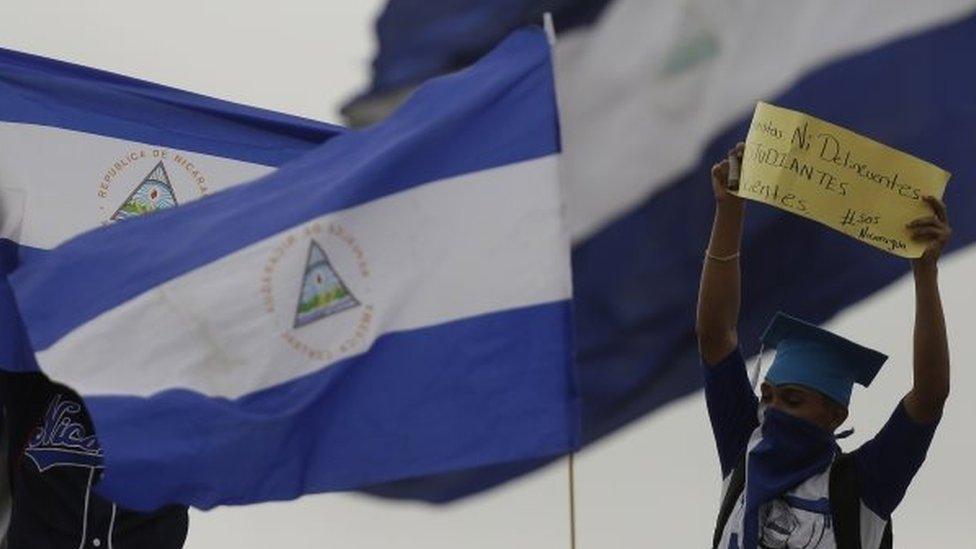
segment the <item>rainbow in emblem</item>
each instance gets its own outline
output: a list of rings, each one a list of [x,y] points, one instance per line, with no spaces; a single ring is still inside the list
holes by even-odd
[[[324,251],[318,243],[313,240],[310,243],[294,325],[296,329],[321,319],[358,306],[359,302],[351,293],[329,261]]]
[[[178,205],[175,194],[162,161],[160,161],[136,188],[132,192],[110,219],[113,222],[127,219],[160,210],[172,208]]]

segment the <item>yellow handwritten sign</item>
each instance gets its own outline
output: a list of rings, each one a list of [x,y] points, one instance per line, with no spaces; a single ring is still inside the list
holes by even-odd
[[[941,197],[951,174],[934,165],[838,126],[798,112],[758,102],[748,134],[737,195],[774,206],[817,221],[876,247],[902,257],[912,258],[921,256],[925,246],[911,240],[906,224],[916,218],[932,215],[931,209],[921,198],[926,195]]]

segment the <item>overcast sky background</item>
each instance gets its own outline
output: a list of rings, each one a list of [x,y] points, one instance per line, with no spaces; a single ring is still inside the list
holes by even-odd
[[[274,3],[222,0],[153,2],[109,0],[95,2],[4,0],[0,4],[0,46],[93,66],[225,99],[337,123],[339,104],[366,85],[374,43],[372,21],[383,3],[379,0],[280,0]],[[559,549],[569,547],[566,461],[489,494],[446,507],[385,502],[357,495],[331,494],[305,497],[297,501],[192,513],[188,548],[307,548],[506,548]],[[719,492],[718,466],[701,397],[692,397],[671,405],[581,454],[577,464],[579,547],[590,549],[653,547],[706,547],[710,540]],[[971,393],[976,377],[967,358],[976,355],[976,338],[969,336],[976,317],[976,292],[972,291],[976,254],[970,253],[947,260],[941,270],[954,360],[953,399],[926,464],[895,518],[895,535],[899,547],[970,547],[976,513],[971,467],[976,461],[976,444],[971,423],[976,411]],[[890,354],[890,361],[870,391],[855,392],[852,415],[857,433],[845,446],[852,448],[878,429],[910,386],[913,292],[907,278],[862,305],[840,315],[829,327]]]

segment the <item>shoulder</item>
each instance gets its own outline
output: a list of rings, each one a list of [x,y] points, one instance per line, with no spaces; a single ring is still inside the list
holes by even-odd
[[[904,497],[910,484],[923,464],[939,421],[920,423],[911,418],[905,410],[904,404],[900,403],[884,426],[875,437],[865,443],[849,456],[853,464],[854,474],[860,488],[864,503],[878,516],[887,519]]]

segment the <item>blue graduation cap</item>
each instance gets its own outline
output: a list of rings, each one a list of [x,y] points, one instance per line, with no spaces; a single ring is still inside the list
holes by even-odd
[[[775,359],[766,376],[766,380],[773,385],[796,384],[818,391],[844,406],[849,404],[853,384],[857,383],[865,387],[869,386],[888,357],[884,354],[857,344],[826,330],[778,311],[761,338],[764,345],[778,350]]]

